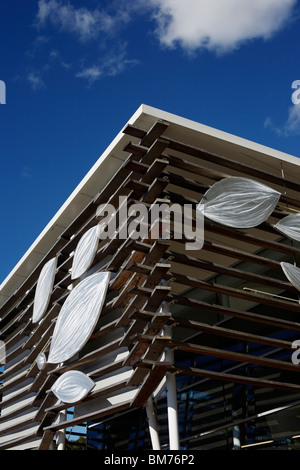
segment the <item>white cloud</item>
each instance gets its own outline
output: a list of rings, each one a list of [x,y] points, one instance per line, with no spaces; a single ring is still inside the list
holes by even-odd
[[[76,74],[76,77],[80,78],[84,78],[88,80],[90,82],[92,82],[100,78],[103,74],[102,68],[98,65],[94,65],[90,67],[88,67],[86,68]]]
[[[85,7],[76,8],[69,3],[63,2],[59,0],[39,0],[38,5],[38,11],[36,21],[38,26],[43,26],[47,23],[50,23],[61,31],[75,34],[83,41],[96,38],[100,32],[109,33],[113,32],[117,25],[127,21],[128,17],[126,11],[119,10],[112,16],[105,12],[97,9],[91,10]]]
[[[300,133],[300,105],[298,104],[290,107],[289,111],[288,118],[284,127],[284,130],[287,135],[299,135]]]
[[[124,71],[129,65],[136,64],[138,61],[127,59],[125,51],[126,44],[118,48],[120,29],[133,20],[138,21],[140,16],[145,15],[154,22],[154,30],[158,37],[161,45],[167,47],[175,47],[180,46],[186,50],[192,52],[203,49],[220,52],[230,51],[253,39],[267,39],[284,27],[290,19],[297,0],[147,0],[130,0],[113,0],[102,10],[98,7],[93,10],[84,6],[75,6],[68,0],[38,0],[38,9],[36,17],[36,26],[42,29],[50,25],[60,32],[72,34],[89,48],[89,56],[94,53],[94,60],[79,70],[75,77],[85,79],[92,83],[103,77],[114,76]],[[52,61],[57,59],[65,69],[71,69],[70,63],[62,60],[57,50],[52,49],[49,57]],[[27,78],[35,89],[44,85],[41,79],[37,74],[33,74]],[[35,45],[36,49],[49,40],[40,34]],[[82,50],[78,54],[78,64],[83,63]],[[105,50],[109,50],[110,54],[105,57],[98,57]],[[99,46],[93,50],[91,46],[92,39]],[[72,63],[72,70],[77,66]]]
[[[288,137],[294,135],[300,135],[300,104],[295,104],[290,107],[288,112],[288,116],[286,122],[281,126],[276,126],[273,122],[269,116],[264,123],[265,127],[270,129],[276,133],[277,135],[282,136]]]
[[[138,61],[126,58],[126,44],[124,44],[121,49],[117,52],[112,52],[101,60],[89,67],[86,67],[76,74],[76,78],[82,78],[87,79],[90,84],[103,77],[111,76],[109,77],[115,76],[123,72],[127,67],[138,64]]]
[[[45,84],[41,77],[38,73],[34,72],[29,72],[27,76],[27,80],[30,84],[34,91],[45,87]]]
[[[249,40],[258,39],[267,39],[280,30],[291,18],[297,0],[147,0],[134,0],[130,2],[123,0],[113,1],[105,10],[97,8],[93,10],[83,7],[75,7],[65,0],[39,0],[36,20],[37,26],[44,26],[49,23],[60,31],[76,34],[80,40],[84,41],[97,38],[100,33],[109,34],[114,34],[119,31],[119,28],[140,15],[147,13],[156,23],[156,32],[162,45],[169,47],[174,47],[178,45],[190,51],[204,48],[210,50],[225,51],[234,49]]]
[[[39,0],[35,24],[38,29],[43,29],[50,25],[60,32],[72,34],[89,48],[89,55],[94,54],[95,58],[91,65],[87,66],[82,66],[76,77],[86,79],[91,84],[102,77],[109,76],[114,76],[122,72],[127,66],[137,63],[137,61],[126,58],[126,41],[119,46],[119,38],[116,37],[121,27],[131,20],[134,11],[136,12],[135,8],[128,7],[124,0],[120,0],[113,2],[104,10],[97,9],[92,10],[85,7],[76,7],[66,0]],[[56,60],[66,69],[75,69],[76,65],[69,63],[62,59],[59,50],[52,48],[49,53],[49,64]],[[38,87],[38,77],[33,75],[28,78],[34,86]],[[82,52],[78,56],[78,63],[84,63]],[[101,51],[110,50],[109,54],[100,56]],[[94,49],[92,49],[90,41],[95,41],[92,45]],[[93,46],[98,42],[98,48]]]
[[[157,33],[162,45],[169,47],[174,47],[179,44],[190,52],[200,48],[222,52],[234,49],[246,41],[259,38],[267,39],[282,28],[290,18],[297,0],[165,0],[149,0],[149,4],[155,9],[154,17],[157,23]]]
[[[60,53],[57,49],[52,49],[49,54],[49,59],[52,61],[58,61],[58,62],[62,67],[66,69],[70,69],[71,67],[71,65],[63,60]]]

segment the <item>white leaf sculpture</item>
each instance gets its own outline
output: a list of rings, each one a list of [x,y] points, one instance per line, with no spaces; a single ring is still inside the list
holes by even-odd
[[[99,225],[98,225],[88,230],[79,241],[74,254],[71,273],[71,279],[77,279],[87,271],[91,265],[94,259],[97,249],[99,241]]]
[[[297,240],[295,241],[300,241],[300,213],[295,213],[297,214],[292,214],[285,217],[275,225],[274,224],[274,228],[278,230],[278,231],[292,239]]]
[[[35,296],[34,300],[32,322],[37,323],[42,317],[46,310],[47,309],[52,292],[55,274],[57,263],[57,258],[53,258],[46,263],[43,268],[39,276],[36,288]]]
[[[281,267],[287,278],[290,282],[296,289],[300,291],[300,269],[297,267],[289,263],[285,262],[281,262]]]
[[[100,315],[102,307],[104,303],[107,290],[109,284],[110,276],[110,272],[101,272],[92,275],[80,282],[71,292],[62,307],[57,319],[51,342],[48,363],[60,363],[69,359],[77,353],[85,345],[94,329]]]
[[[265,185],[256,181],[247,178],[237,177],[228,177],[217,182],[206,192],[197,208],[204,216],[214,221],[224,225],[236,228],[248,228],[257,226],[266,220],[271,214],[275,208],[281,194]]]
[[[87,376],[83,373],[79,371],[68,371],[59,377],[56,381],[51,388],[52,391],[58,399],[65,403],[75,403],[85,398],[95,385],[95,383]]]

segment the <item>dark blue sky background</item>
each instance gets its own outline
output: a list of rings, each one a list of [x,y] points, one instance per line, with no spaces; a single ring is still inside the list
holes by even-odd
[[[228,10],[220,11],[220,0],[187,0],[183,2],[189,10],[183,16],[179,0],[120,1],[74,0],[9,0],[0,4],[0,79],[6,82],[7,96],[6,105],[0,105],[0,139],[1,171],[0,175],[1,225],[0,283],[5,278],[130,117],[142,103],[182,116],[300,157],[300,113],[291,100],[293,80],[300,79],[299,26],[299,2],[295,0],[272,0],[279,7],[275,15],[270,0],[259,0],[266,9],[254,8],[258,1],[238,0],[244,7],[244,15],[232,14],[236,9],[236,0],[226,2]],[[212,26],[202,33],[200,26],[204,27],[204,13],[213,15]],[[199,28],[188,27],[192,19]]]

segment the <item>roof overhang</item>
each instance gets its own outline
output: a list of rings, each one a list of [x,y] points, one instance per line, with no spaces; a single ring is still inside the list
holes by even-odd
[[[283,170],[286,177],[296,181],[300,176],[300,163],[298,158],[218,130],[146,105],[141,105],[124,127],[131,125],[148,131],[157,120],[167,121],[170,125],[164,135],[168,137],[213,153],[218,154],[260,169],[271,172],[280,176]],[[58,211],[0,286],[0,306],[18,289],[29,275],[38,265],[64,231],[86,206],[106,185],[121,166],[128,156],[124,149],[129,140],[134,142],[135,138],[130,137],[122,131],[116,137]]]

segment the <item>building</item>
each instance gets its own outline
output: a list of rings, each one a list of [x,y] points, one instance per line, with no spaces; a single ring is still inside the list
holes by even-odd
[[[130,450],[137,449],[236,449],[297,448],[300,431],[300,392],[297,342],[300,337],[300,317],[298,268],[300,248],[297,238],[297,215],[300,209],[300,166],[297,158],[153,108],[142,105],[111,144],[2,284],[0,290],[0,331],[6,354],[1,388],[0,449],[37,449],[64,448],[67,430],[83,426],[88,449]],[[204,213],[204,240],[188,249],[189,238],[185,231],[179,235],[174,213],[169,227],[170,238],[163,236],[164,216],[154,220],[144,218],[139,227],[144,237],[134,236],[138,231],[137,205],[149,211],[161,204],[174,204],[180,214],[188,207],[190,216],[185,219],[195,231],[199,213]],[[100,236],[100,227],[107,227],[107,236]]]

